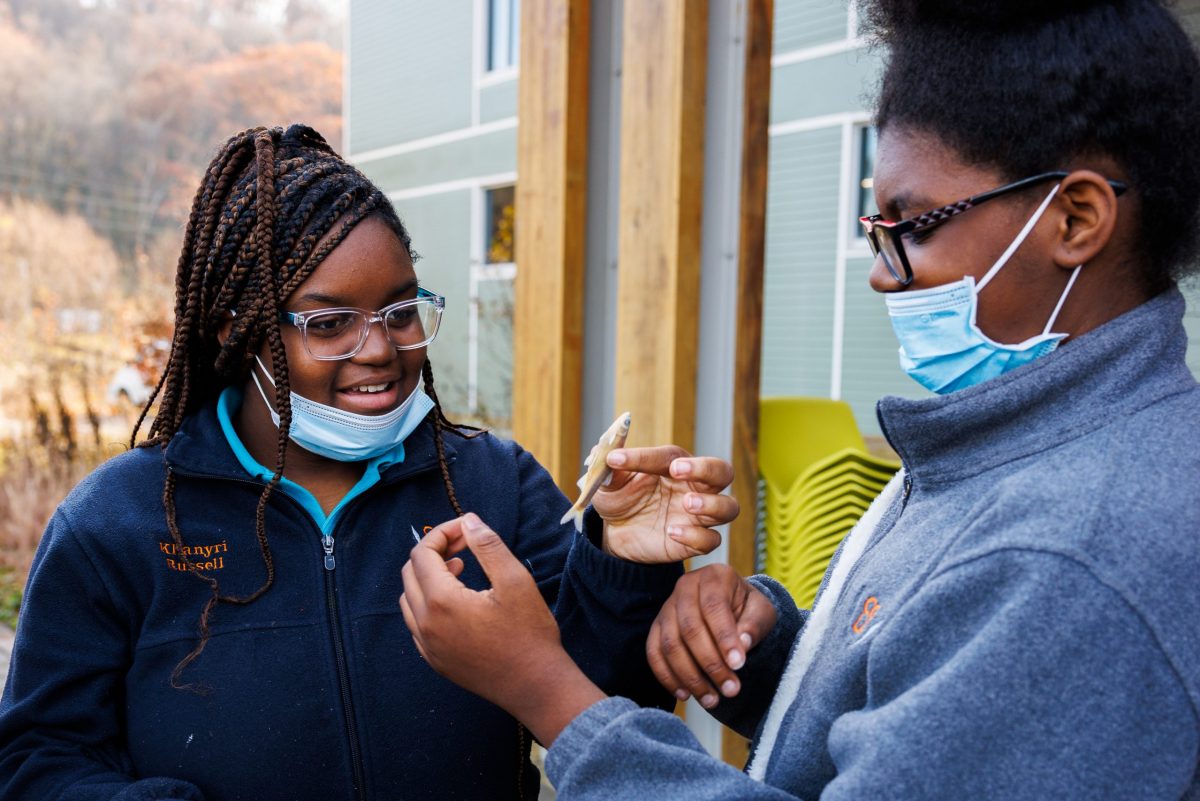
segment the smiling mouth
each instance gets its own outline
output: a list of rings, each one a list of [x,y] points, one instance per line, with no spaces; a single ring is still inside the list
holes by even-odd
[[[346,392],[362,394],[372,394],[385,391],[391,387],[394,382],[388,382],[379,384],[363,385],[347,389]]]

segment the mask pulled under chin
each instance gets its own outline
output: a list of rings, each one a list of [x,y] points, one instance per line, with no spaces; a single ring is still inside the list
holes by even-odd
[[[886,294],[885,299],[893,329],[899,342],[900,365],[909,376],[928,389],[939,394],[946,394],[985,382],[1051,353],[1068,334],[1050,331],[1083,265],[1075,268],[1042,333],[1018,344],[1003,344],[990,339],[977,327],[978,294],[1009,260],[1040,218],[1059,189],[1057,184],[1006,250],[977,285],[972,275],[954,282],[928,289]]]
[[[419,383],[410,395],[395,409],[380,415],[364,415],[345,411],[304,398],[294,392],[290,393],[292,416],[288,438],[304,449],[333,460],[346,462],[367,460],[382,455],[404,442],[426,416],[434,405]],[[279,415],[269,402],[256,371],[251,370],[252,377],[276,427],[280,424]],[[273,379],[257,355],[256,361],[274,387]]]

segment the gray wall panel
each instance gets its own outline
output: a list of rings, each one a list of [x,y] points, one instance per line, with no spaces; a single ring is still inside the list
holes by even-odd
[[[861,111],[874,90],[880,57],[864,50],[854,50],[777,67],[773,71],[771,91],[771,124],[844,112]]]
[[[775,6],[774,33],[774,54],[780,54],[846,38],[848,21],[847,4],[843,2],[830,2],[826,0],[779,0]]]
[[[414,248],[421,256],[415,267],[421,284],[446,297],[447,303],[438,337],[430,347],[429,355],[433,364],[439,396],[449,415],[465,416],[467,379],[467,328],[469,296],[469,259],[470,193],[464,190],[430,195],[396,202],[396,208],[411,235]]]
[[[836,215],[839,169],[840,128],[831,128],[773,137],[770,144],[763,332],[762,395],[828,395],[830,387],[832,331],[836,246]]]
[[[349,123],[350,153],[361,152],[470,126],[471,114],[473,3],[468,0],[432,3],[415,0],[354,0],[349,19],[351,45],[348,60],[350,91]]]
[[[455,141],[409,153],[370,161],[358,165],[368,176],[386,191],[391,192],[422,187],[445,182],[516,171],[516,131],[515,127]]]
[[[517,103],[518,79],[513,79],[480,87],[480,123],[486,123],[505,118],[517,116]]]

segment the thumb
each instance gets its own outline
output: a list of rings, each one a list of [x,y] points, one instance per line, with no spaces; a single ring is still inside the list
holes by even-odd
[[[462,519],[462,528],[469,550],[474,554],[494,588],[501,584],[509,583],[516,576],[528,575],[524,568],[508,548],[500,536],[493,531],[475,513],[469,512]]]

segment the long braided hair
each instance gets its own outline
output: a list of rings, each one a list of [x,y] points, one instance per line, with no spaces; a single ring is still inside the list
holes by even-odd
[[[183,671],[200,655],[209,639],[209,617],[218,603],[248,605],[270,590],[276,574],[265,528],[266,504],[283,477],[291,418],[289,376],[278,314],[284,302],[362,220],[375,215],[388,225],[412,257],[411,238],[388,199],[363,174],[339,156],[313,128],[295,124],[287,129],[258,127],[236,134],[225,143],[209,166],[194,199],[177,268],[174,336],[166,368],[131,432],[131,447],[159,446],[163,451],[188,416],[217,396],[224,387],[243,380],[264,343],[269,348],[279,422],[276,464],[256,506],[256,536],[267,574],[260,588],[245,596],[223,594],[216,578],[199,569],[185,547],[175,511],[175,474],[167,464],[163,495],[168,531],[192,575],[210,586],[211,594],[200,612],[198,643],[171,672],[172,687],[201,691],[196,685],[180,683]],[[457,515],[463,514],[452,483],[443,440],[445,431],[468,439],[476,429],[449,422],[435,393],[431,366],[427,358],[422,369],[424,388],[436,407],[432,416],[438,460],[446,492]],[[146,439],[138,443],[137,435],[157,399],[160,403]],[[218,339],[218,331],[232,321],[224,344]]]

